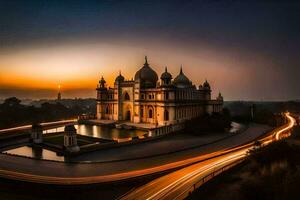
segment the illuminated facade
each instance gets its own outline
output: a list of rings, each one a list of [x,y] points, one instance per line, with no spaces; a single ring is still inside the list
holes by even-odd
[[[220,93],[216,99],[211,99],[211,89],[209,83],[206,81],[197,88],[184,74],[181,67],[180,72],[174,79],[165,67],[165,71],[161,76],[159,82],[157,73],[149,66],[146,56],[143,68],[137,71],[133,80],[126,80],[120,73],[118,77],[116,77],[113,88],[107,87],[104,78],[102,77],[97,88],[97,119],[102,119],[120,121],[129,121],[135,123],[150,123],[160,125],[167,125],[179,123],[192,118],[203,115],[205,113],[221,112],[223,108],[223,98]]]

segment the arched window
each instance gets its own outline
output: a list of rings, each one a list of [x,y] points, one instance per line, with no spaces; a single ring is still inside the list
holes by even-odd
[[[151,118],[153,118],[153,110],[151,109],[149,109],[148,113],[148,117]]]
[[[168,100],[169,98],[169,93],[167,91],[165,94],[165,99]]]
[[[166,109],[164,112],[164,120],[167,121],[169,120],[169,113]]]
[[[144,111],[143,113],[143,108],[141,108],[140,111],[140,116],[143,117],[144,113],[143,115]]]
[[[126,100],[130,100],[130,97],[128,93],[126,92],[124,96],[125,101]]]
[[[105,112],[107,114],[109,114],[109,106],[107,104]]]

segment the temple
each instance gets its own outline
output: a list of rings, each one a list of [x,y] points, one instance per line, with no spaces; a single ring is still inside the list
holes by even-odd
[[[172,75],[168,72],[166,67],[159,80],[157,74],[150,66],[145,56],[145,63],[136,73],[133,80],[125,80],[121,73],[116,77],[113,88],[107,87],[104,78],[102,77],[97,88],[97,119],[120,121],[129,121],[135,123],[147,123],[165,126],[178,123],[182,123],[186,120],[200,116],[206,113],[211,114],[214,112],[221,112],[223,108],[223,98],[220,92],[216,99],[211,99],[211,89],[207,79],[203,84],[198,87],[194,85],[184,73],[182,67],[181,67],[178,75],[173,79]]]

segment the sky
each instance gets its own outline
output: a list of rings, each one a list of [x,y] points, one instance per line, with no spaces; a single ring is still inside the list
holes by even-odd
[[[262,1],[209,0],[187,1],[182,0],[164,1],[92,1],[68,1],[60,0],[45,1],[41,0],[35,1],[1,0],[0,8],[0,98],[15,96],[19,98],[55,98],[60,84],[63,98],[72,98],[77,97],[84,98],[97,96],[95,89],[101,76],[105,78],[109,86],[113,86],[114,80],[120,70],[126,79],[131,79],[144,62],[144,56],[147,55],[150,66],[160,75],[166,66],[175,78],[178,73],[182,64],[185,73],[197,86],[207,79],[211,85],[215,97],[220,90],[226,100],[289,100],[300,99],[300,92],[299,88],[300,62],[299,56],[300,48],[300,3],[296,1]]]

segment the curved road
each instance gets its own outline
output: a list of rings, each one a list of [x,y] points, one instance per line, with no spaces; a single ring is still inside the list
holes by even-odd
[[[228,150],[225,154],[205,161],[194,164],[166,175],[152,181],[132,191],[123,197],[122,199],[163,199],[184,199],[189,193],[191,191],[195,189],[195,184],[200,185],[210,178],[214,176],[214,173],[223,171],[223,168],[241,161],[242,159],[246,157],[248,151],[255,147],[254,141],[250,143],[246,144],[239,147]],[[264,137],[260,139],[262,145],[266,145],[272,142],[281,138],[283,133],[290,131],[295,124],[295,120],[287,113],[286,116],[288,120],[287,124],[281,127],[276,129],[269,134]]]

